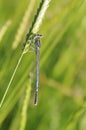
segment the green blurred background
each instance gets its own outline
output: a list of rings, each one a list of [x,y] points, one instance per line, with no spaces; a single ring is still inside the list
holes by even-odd
[[[38,33],[43,34],[44,37],[41,39],[40,60],[40,81],[39,98],[38,105],[34,106],[35,77],[35,53],[28,53],[24,55],[16,73],[5,100],[0,110],[0,130],[86,130],[86,102],[85,104],[86,98],[86,0],[65,0],[67,1],[59,0],[51,0],[51,1],[47,10],[41,26]],[[9,82],[22,51],[23,44],[25,40],[26,33],[28,32],[30,28],[38,7],[39,7],[40,0],[6,0],[0,0],[0,102]],[[30,71],[33,73],[33,77],[31,79],[29,76]]]

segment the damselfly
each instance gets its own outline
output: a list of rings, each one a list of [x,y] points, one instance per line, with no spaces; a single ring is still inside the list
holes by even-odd
[[[33,48],[32,49],[36,48],[35,49],[36,59],[36,85],[35,92],[34,103],[36,106],[38,101],[38,97],[39,83],[39,67],[40,53],[40,38],[43,36],[39,34],[32,34],[29,39],[30,47],[34,44],[35,47]]]
[[[39,66],[40,52],[40,37],[43,35],[35,34],[35,40],[34,38],[35,43],[34,41],[35,46],[36,60],[36,86],[35,95],[34,104],[37,105],[38,100],[38,96],[39,82]]]

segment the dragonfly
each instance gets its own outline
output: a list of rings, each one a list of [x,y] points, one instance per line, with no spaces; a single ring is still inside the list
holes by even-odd
[[[29,47],[31,47],[31,49],[35,50],[36,58],[36,81],[35,94],[34,99],[34,103],[36,106],[38,102],[38,98],[39,84],[39,67],[40,53],[40,38],[43,36],[40,34],[32,34],[29,39],[28,42],[29,40]],[[28,43],[26,46],[27,48],[25,49],[27,52],[28,48],[27,50],[28,46]],[[32,46],[33,44],[34,46],[35,47]]]

